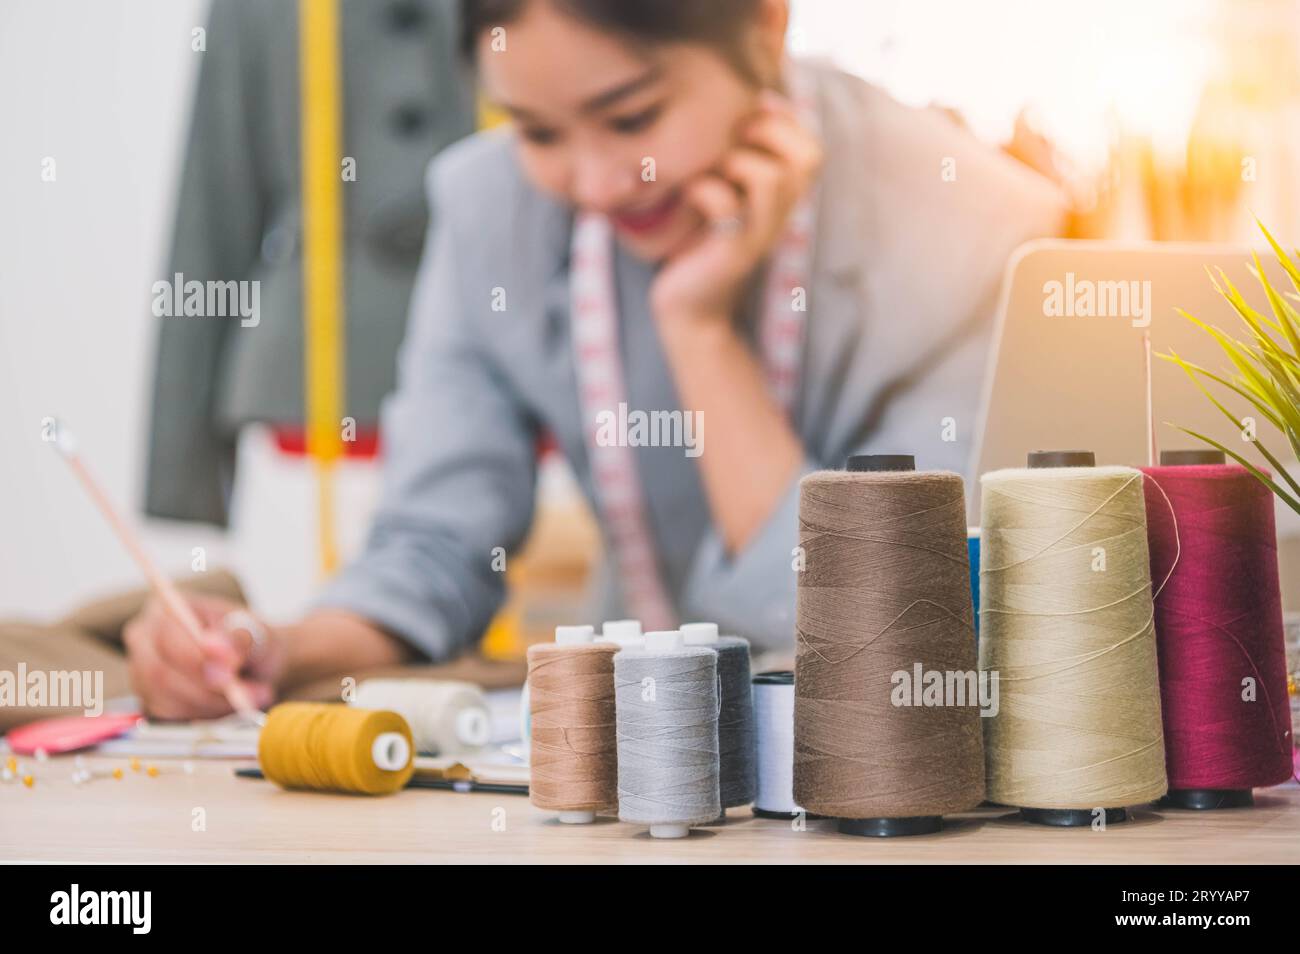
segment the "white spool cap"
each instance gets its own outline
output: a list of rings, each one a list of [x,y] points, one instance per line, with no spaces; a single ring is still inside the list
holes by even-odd
[[[621,649],[626,648],[644,648],[645,640],[639,620],[615,620],[604,622],[602,629],[602,635],[596,638],[597,643],[613,644]]]
[[[556,626],[555,631],[555,642],[560,645],[570,645],[587,644],[595,641],[594,627],[590,625],[573,625],[569,626]]]
[[[595,822],[595,811],[576,811],[562,811],[558,813],[558,822],[565,824],[590,824]]]
[[[474,707],[464,709],[457,713],[455,721],[456,736],[463,745],[474,747],[481,747],[487,745],[490,740],[491,730],[490,723],[487,712],[483,709]]]
[[[715,623],[705,622],[681,624],[680,629],[685,645],[709,645],[716,644],[719,640],[719,626]]]
[[[643,636],[642,627],[639,620],[631,619],[604,621],[602,628],[602,638],[611,641],[619,641],[627,639],[638,639]]]
[[[655,654],[666,654],[682,650],[685,644],[681,632],[676,630],[668,631],[653,631],[645,634],[645,648],[647,652]]]
[[[650,825],[649,830],[651,837],[658,838],[683,838],[688,836],[691,828],[685,824],[669,823],[667,824],[654,824]]]
[[[410,747],[405,736],[397,732],[384,732],[377,736],[372,745],[371,753],[374,763],[379,769],[387,771],[399,771],[405,769],[410,760],[411,754]]]

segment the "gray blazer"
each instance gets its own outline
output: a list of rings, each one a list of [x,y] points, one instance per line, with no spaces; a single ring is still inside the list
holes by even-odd
[[[156,516],[225,524],[237,433],[250,420],[296,425],[303,423],[302,238],[297,2],[214,0],[207,29],[179,189],[170,259],[161,280],[260,281],[260,321],[253,327],[231,318],[160,317],[147,465],[146,512]],[[349,1],[342,4],[343,155],[356,159],[356,180],[344,182],[346,334],[345,414],[364,426],[377,424],[380,404],[395,382],[395,354],[403,337],[410,294],[428,221],[421,182],[429,161],[442,147],[474,130],[473,94],[457,60],[454,0]]]
[[[532,189],[521,176],[509,133],[480,134],[448,150],[432,164],[427,183],[436,217],[426,245],[399,367],[399,387],[384,407],[385,486],[365,553],[331,582],[318,602],[359,612],[439,660],[476,641],[503,598],[503,577],[493,569],[493,548],[517,546],[529,528],[533,509],[536,439],[544,427],[554,435],[590,498],[592,491],[569,338],[568,259],[571,213]],[[826,147],[809,302],[807,341],[796,421],[806,452],[805,471],[839,466],[854,452],[913,452],[920,467],[966,471],[989,338],[991,311],[1005,262],[1018,243],[1056,231],[1065,209],[1056,189],[1020,165],[984,147],[939,112],[908,109],[856,78],[828,68],[805,66],[814,85]],[[711,620],[763,647],[789,647],[793,640],[797,481],[743,552],[728,555],[712,525],[696,462],[677,447],[635,449],[663,577],[682,617]],[[629,407],[651,410],[680,407],[647,303],[653,268],[619,253],[615,262]],[[607,573],[595,621],[623,612],[616,575]],[[752,342],[753,308],[736,318]],[[506,290],[506,310],[492,310],[494,288]],[[735,460],[736,480],[744,480],[746,461]]]

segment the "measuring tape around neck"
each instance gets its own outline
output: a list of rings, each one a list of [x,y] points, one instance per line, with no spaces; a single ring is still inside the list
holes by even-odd
[[[627,613],[641,620],[648,630],[676,628],[677,614],[661,574],[633,448],[621,440],[605,445],[598,440],[601,412],[615,413],[628,397],[619,346],[619,320],[613,262],[613,229],[605,217],[583,212],[576,217],[571,241],[570,276],[571,333],[583,428],[597,501],[620,577]],[[814,187],[793,211],[780,241],[770,257],[758,337],[769,391],[788,415],[793,415],[798,394],[806,330],[806,295],[810,277],[817,191]],[[816,115],[810,95],[799,89],[794,100],[804,122],[816,129]]]

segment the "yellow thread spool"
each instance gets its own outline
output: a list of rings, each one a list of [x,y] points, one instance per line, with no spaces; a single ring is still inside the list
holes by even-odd
[[[414,772],[412,756],[414,749],[410,727],[400,715],[391,711],[357,709],[341,705],[313,703],[285,703],[272,708],[260,733],[258,755],[263,774],[283,788],[333,791],[377,795],[394,793],[405,787]]]

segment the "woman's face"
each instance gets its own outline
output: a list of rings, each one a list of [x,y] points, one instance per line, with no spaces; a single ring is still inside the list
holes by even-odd
[[[517,19],[504,25],[505,50],[494,51],[491,33],[482,36],[477,56],[486,93],[515,120],[523,169],[534,186],[581,210],[608,215],[623,246],[640,258],[656,262],[670,255],[702,226],[702,217],[682,200],[682,184],[715,166],[732,144],[738,124],[756,108],[759,89],[745,81],[717,49],[699,44],[662,44],[641,48],[560,11],[551,3],[531,2]]]

